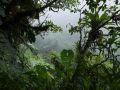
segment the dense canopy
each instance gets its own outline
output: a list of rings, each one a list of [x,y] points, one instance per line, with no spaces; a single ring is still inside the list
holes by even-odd
[[[120,77],[119,79],[120,71],[120,53],[119,55],[120,49],[120,8],[119,10],[120,4],[120,0],[114,0],[112,1],[108,0],[0,0],[0,90],[114,90],[112,89],[119,90],[120,88]],[[69,32],[71,35],[77,32],[80,36],[78,42],[75,42],[75,50],[72,48],[68,50],[64,49],[61,53],[52,51],[48,54],[47,52],[45,56],[40,55],[40,54],[34,46],[30,45],[36,41],[36,35],[40,34],[43,38],[45,33],[49,31],[56,32],[62,31],[61,26],[58,26],[54,23],[46,18],[46,19],[41,22],[40,17],[45,16],[47,10],[48,11],[55,12],[59,12],[59,10],[64,10],[62,11],[68,10],[72,13],[80,13],[80,17],[76,26],[70,25]],[[39,22],[35,24],[36,20]]]

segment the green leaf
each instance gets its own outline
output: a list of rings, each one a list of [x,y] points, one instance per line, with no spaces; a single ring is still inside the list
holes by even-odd
[[[118,0],[115,0],[115,4],[118,4]]]
[[[115,41],[117,39],[115,34],[112,36],[113,37],[108,39],[108,43],[112,45]]]
[[[94,17],[95,19],[94,14],[90,13],[86,13],[86,14],[90,19],[94,19]]]
[[[102,21],[106,20],[107,16],[108,16],[107,13],[105,13],[101,15],[100,20]]]
[[[61,57],[62,63],[66,65],[70,65],[74,57],[74,52],[71,50],[63,50],[61,53]]]

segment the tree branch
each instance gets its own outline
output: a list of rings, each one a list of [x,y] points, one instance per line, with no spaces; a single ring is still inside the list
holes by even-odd
[[[72,78],[71,78],[69,83],[71,84],[72,83],[75,81],[77,82],[78,81],[79,83],[79,77],[81,73],[80,72],[80,66],[81,68],[80,64],[80,60],[83,59],[87,50],[90,46],[92,42],[91,36],[92,38],[93,32],[91,35],[91,32],[97,31],[101,28],[105,26],[114,16],[115,15],[120,11],[119,9],[118,11],[117,11],[107,20],[95,29],[94,29],[89,32],[88,39],[85,45],[82,49],[80,53],[81,54],[79,58],[78,56],[79,59],[77,60],[77,64],[74,74],[73,72]],[[92,65],[94,66],[90,68],[97,67],[98,65],[102,65],[101,64],[107,61],[107,59],[102,61],[101,62],[94,65]],[[68,85],[69,87],[74,88],[74,84],[73,86]]]
[[[15,16],[20,18],[24,17],[29,16],[34,13],[37,12],[37,13],[41,12],[46,9],[46,8],[50,6],[58,0],[54,0],[50,2],[42,7],[35,9],[22,12],[19,13]]]
[[[90,31],[88,36],[89,36],[87,41],[82,51],[82,53],[85,53],[90,46],[92,41],[90,37],[94,37],[91,35],[94,35],[90,33],[93,32],[97,31],[101,28],[103,27],[115,16],[120,10],[119,10],[117,11],[107,20],[95,29],[94,29]]]
[[[57,1],[59,0],[54,0],[50,2],[43,6],[42,7],[30,10],[26,10],[26,11],[19,12],[14,16],[10,18],[4,20],[3,23],[4,24],[5,23],[9,23],[13,21],[17,21],[17,22],[23,18],[31,15],[35,13],[43,12],[46,8],[50,7],[51,5]]]

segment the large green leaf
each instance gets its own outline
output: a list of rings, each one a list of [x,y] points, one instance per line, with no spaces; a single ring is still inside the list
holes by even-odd
[[[66,65],[67,66],[69,66],[71,64],[74,57],[74,52],[71,50],[66,50],[64,49],[61,53],[61,57],[62,63]]]

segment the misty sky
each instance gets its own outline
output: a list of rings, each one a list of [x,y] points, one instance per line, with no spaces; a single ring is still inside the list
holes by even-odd
[[[76,42],[78,40],[79,36],[78,34],[75,34],[71,36],[69,32],[68,33],[68,28],[65,26],[69,26],[69,24],[74,25],[76,25],[78,21],[79,17],[79,13],[69,13],[71,12],[67,10],[63,11],[61,10],[58,12],[47,12],[47,14],[43,17],[39,19],[44,20],[47,15],[48,17],[48,19],[53,21],[56,25],[61,26],[63,30],[62,32],[54,33],[47,33],[49,34],[45,36],[43,40],[41,37],[42,36],[37,36],[36,45],[39,49],[42,48],[48,49],[49,48],[49,50],[56,49],[54,50],[58,49],[58,51],[63,49],[65,48],[69,48],[73,47],[75,41]],[[55,47],[57,48],[52,48]],[[48,45],[49,43],[49,46]]]

